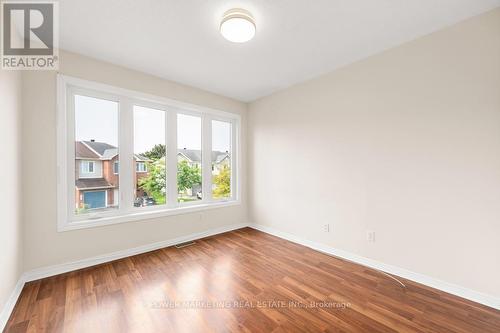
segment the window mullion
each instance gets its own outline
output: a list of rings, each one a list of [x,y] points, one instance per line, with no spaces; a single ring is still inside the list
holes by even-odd
[[[239,191],[240,187],[238,171],[239,162],[239,144],[238,140],[239,136],[239,132],[238,123],[235,121],[231,121],[231,140],[230,155],[231,161],[231,178],[230,182],[231,194],[231,198],[235,200],[239,199],[240,195]]]
[[[66,162],[67,170],[64,171],[66,180],[67,192],[69,198],[68,203],[67,210],[65,218],[71,220],[74,218],[76,205],[75,198],[75,164],[77,164],[75,161],[75,107],[74,105],[75,101],[74,92],[70,89],[68,89],[67,102],[67,114],[66,112],[67,120],[67,129],[66,136],[67,134],[66,155]]]
[[[202,190],[203,200],[206,202],[212,202],[212,161],[211,157],[212,153],[212,119],[207,115],[203,115],[202,120]]]
[[[122,214],[133,209],[134,192],[135,188],[134,179],[134,170],[135,172],[133,149],[134,142],[133,107],[132,101],[127,98],[120,99],[119,136],[119,168],[120,204],[119,209]]]
[[[173,208],[178,206],[177,197],[177,113],[173,111],[167,111],[165,119],[167,124],[165,125],[166,131],[166,155],[167,189],[167,207]]]

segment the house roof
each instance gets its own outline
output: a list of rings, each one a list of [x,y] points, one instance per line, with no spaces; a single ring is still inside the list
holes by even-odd
[[[107,143],[92,141],[76,141],[76,159],[96,159],[109,160],[115,157],[119,153],[118,148]],[[188,149],[179,149],[178,153],[183,155],[186,158],[192,162],[201,162],[202,158],[202,154],[200,150]],[[211,155],[211,159],[213,163],[221,163],[225,158],[229,157],[229,152],[213,151]],[[134,154],[135,159],[138,161],[150,161],[150,159],[143,155],[139,154]]]
[[[109,160],[113,158],[117,155],[118,155],[118,149],[116,148],[112,148],[110,149],[106,149],[102,155],[101,159],[105,160]]]
[[[150,161],[150,159],[143,155],[139,154],[134,154],[134,156],[137,162],[138,161],[146,161],[144,162]]]
[[[118,154],[118,150],[116,147],[106,143],[93,141],[77,141],[75,144],[76,159],[93,159],[110,160]]]
[[[77,141],[75,147],[76,159],[93,159],[110,160],[117,156],[119,151],[117,147],[111,145],[106,143],[93,141]],[[149,159],[143,155],[139,154],[134,154],[135,159],[138,161],[149,161]]]
[[[223,161],[224,159],[229,157],[229,153],[225,152],[214,151],[216,152],[212,152],[212,162],[217,163],[219,163]]]
[[[117,147],[114,146],[107,143],[101,142],[99,142],[91,140],[92,141],[82,141],[82,142],[101,156],[103,156],[105,154],[106,150],[114,149],[117,150]]]
[[[103,178],[90,178],[88,179],[77,179],[76,182],[76,187],[80,190],[90,189],[109,188],[113,188],[114,186],[109,183]]]
[[[77,141],[75,144],[75,148],[76,158],[79,159],[98,159],[101,157],[93,151],[87,146],[82,143],[83,142]]]
[[[180,149],[179,149],[178,152],[178,153],[183,155],[189,160],[192,162],[200,162],[201,160],[201,151],[199,150]]]
[[[200,150],[180,149],[179,148],[178,153],[183,155],[192,162],[201,162],[202,158],[202,155]],[[215,163],[219,163],[227,157],[229,156],[229,153],[225,152],[216,151],[212,151],[211,158],[212,162]]]

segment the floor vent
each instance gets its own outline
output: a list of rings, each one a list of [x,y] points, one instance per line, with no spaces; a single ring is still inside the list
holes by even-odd
[[[196,244],[194,241],[188,241],[190,242],[179,243],[181,244],[176,244],[175,247],[179,249],[182,248]]]

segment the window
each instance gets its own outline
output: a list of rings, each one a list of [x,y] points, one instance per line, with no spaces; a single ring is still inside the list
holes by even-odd
[[[239,115],[203,108],[132,91],[58,75],[58,167],[60,178],[58,185],[58,225],[60,231],[152,218],[239,203],[238,155]]]
[[[231,172],[232,168],[231,161],[231,123],[217,120],[212,120],[212,166],[212,195],[214,199],[227,199],[231,197],[231,188],[232,184],[231,179]]]
[[[178,155],[177,178],[178,200],[180,203],[202,200],[202,159],[201,134],[202,124],[201,117],[182,114],[177,114],[177,133]]]
[[[134,106],[134,159],[136,167],[136,173],[134,179],[134,207],[144,207],[162,205],[166,204],[166,148],[165,111],[141,106]]]
[[[93,161],[82,161],[81,164],[81,173],[84,174],[89,174],[94,173],[94,165],[95,165]]]
[[[118,190],[118,176],[111,177],[107,171],[111,164],[111,160],[118,155],[118,112],[119,106],[117,102],[94,96],[93,94],[75,91],[70,100],[71,106],[74,111],[74,134],[74,152],[72,160],[77,166],[80,162],[80,172],[74,172],[74,195],[75,201],[73,207],[75,215],[87,215],[98,211],[103,212],[115,211],[118,207],[118,201],[115,197],[115,189]]]
[[[136,172],[140,172],[143,173],[147,172],[147,167],[145,162],[137,162],[136,165]]]

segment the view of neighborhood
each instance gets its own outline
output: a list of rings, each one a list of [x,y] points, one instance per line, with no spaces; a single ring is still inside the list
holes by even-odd
[[[118,207],[119,202],[119,156],[117,148],[107,143],[91,141],[76,141],[75,146],[76,212],[80,214],[89,210]],[[135,195],[134,207],[166,204],[166,149],[165,145],[156,145],[150,151],[134,155],[135,171],[134,175]],[[177,201],[182,202],[193,201],[201,198],[201,150],[179,149],[177,156],[178,163],[177,182],[179,194]],[[224,198],[230,196],[230,183],[231,171],[230,154],[226,152],[212,151],[212,169],[213,179],[212,194],[214,198]]]
[[[119,108],[117,102],[75,94],[75,213],[81,214],[93,211],[113,210],[120,206],[120,169],[118,139],[118,122]],[[133,161],[134,207],[164,205],[167,201],[167,184],[165,111],[134,105],[133,110],[134,131],[133,136],[134,150]],[[198,116],[178,113],[177,118],[177,198],[172,199],[178,202],[188,202],[202,200],[202,118]],[[219,199],[231,197],[231,124],[227,122],[211,120],[212,143],[211,161],[212,187],[212,198]]]

